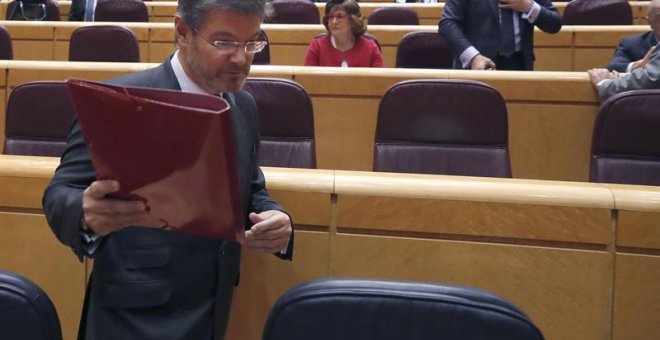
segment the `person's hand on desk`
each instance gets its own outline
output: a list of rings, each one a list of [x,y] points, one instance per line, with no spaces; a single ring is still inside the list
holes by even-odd
[[[96,180],[83,192],[83,203],[84,221],[83,228],[87,228],[97,235],[104,236],[128,226],[135,225],[146,227],[159,228],[164,227],[163,222],[150,216],[144,203],[140,201],[130,201],[107,198],[105,195],[118,191],[120,187],[119,182],[114,180]]]
[[[478,54],[471,60],[470,67],[473,70],[481,70],[496,69],[496,64],[490,59],[480,54]]]
[[[615,78],[619,77],[619,73],[615,71],[610,72],[610,71],[604,68],[594,68],[587,71],[591,81],[594,87],[597,87],[599,83],[603,80],[608,79]]]
[[[245,232],[245,240],[242,244],[253,249],[267,253],[276,253],[286,249],[288,243],[291,236],[292,230],[291,221],[288,215],[278,210],[269,210],[259,213],[250,213],[249,217],[250,221],[254,224],[251,229]]]

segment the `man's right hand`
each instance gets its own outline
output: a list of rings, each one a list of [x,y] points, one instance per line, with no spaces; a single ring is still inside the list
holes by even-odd
[[[652,55],[655,50],[655,46],[652,46],[642,59],[633,62],[631,69],[633,70],[639,68],[644,68],[646,65],[650,60]]]
[[[477,70],[496,69],[496,64],[490,59],[480,54],[478,54],[473,58],[471,62],[470,67],[472,70]]]
[[[156,228],[161,228],[164,226],[162,222],[149,215],[145,203],[138,201],[129,201],[107,198],[105,195],[118,191],[120,187],[119,182],[114,180],[96,180],[83,192],[83,204],[84,219],[86,226],[97,235],[104,236],[131,225],[135,225]]]

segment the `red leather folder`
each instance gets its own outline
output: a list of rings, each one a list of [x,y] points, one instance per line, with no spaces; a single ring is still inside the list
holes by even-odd
[[[68,79],[67,84],[98,179],[118,179],[122,190],[111,195],[115,198],[144,201],[151,215],[166,223],[172,229],[197,235],[231,241],[241,241],[244,236],[244,225],[238,181],[236,151],[229,104],[219,97],[168,90],[117,86],[76,79]]]

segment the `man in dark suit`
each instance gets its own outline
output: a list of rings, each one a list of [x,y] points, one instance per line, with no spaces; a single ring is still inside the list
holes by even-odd
[[[446,0],[443,15],[439,23],[439,31],[447,41],[454,56],[453,68],[481,70],[488,69],[513,70],[532,70],[534,61],[533,46],[534,25],[548,33],[557,33],[561,28],[561,19],[556,9],[549,0]]]
[[[658,38],[660,35],[660,0],[652,0],[649,4],[647,11],[647,18],[651,31],[637,35],[629,36],[622,38],[609,64],[604,67],[611,71],[624,72],[630,72],[640,66],[644,59],[648,60],[652,52],[652,48],[658,43]]]
[[[111,180],[97,180],[77,121],[73,126],[61,163],[44,194],[43,205],[49,224],[60,241],[72,248],[79,257],[88,256],[95,259],[85,299],[79,337],[85,339],[222,339],[226,328],[233,289],[238,277],[241,245],[160,229],[162,224],[150,216],[143,202],[110,199],[105,196],[119,189],[121,183]],[[241,90],[255,54],[265,46],[258,39],[261,23],[269,8],[265,0],[179,0],[174,24],[178,51],[158,67],[112,80],[114,84],[170,89],[224,96],[230,104],[237,149],[239,182],[243,212],[251,225],[246,232],[243,246],[290,259],[292,255],[292,228],[290,218],[266,191],[264,177],[256,162],[259,142],[257,109],[252,96]]]

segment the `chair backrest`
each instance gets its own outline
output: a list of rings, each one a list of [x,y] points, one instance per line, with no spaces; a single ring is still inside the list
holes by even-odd
[[[148,11],[146,5],[140,0],[99,0],[94,11],[94,21],[115,22],[148,22],[149,20]]]
[[[13,59],[13,55],[12,42],[11,37],[8,31],[4,25],[0,25],[0,59],[9,60]]]
[[[28,279],[18,274],[0,270],[0,333],[3,339],[48,340],[61,340],[62,336],[59,320],[56,310],[47,294],[39,287]]]
[[[309,1],[299,0],[274,0],[272,3],[274,11],[273,15],[266,20],[267,23],[288,24],[315,24],[317,25],[321,23],[320,18],[319,11],[316,5]]]
[[[628,0],[573,0],[568,3],[563,14],[563,25],[632,25],[633,21],[632,10]]]
[[[623,93],[613,96],[603,103],[595,124],[593,135],[592,146],[590,180],[596,182],[649,185],[660,185],[660,116],[657,111],[660,106],[660,90],[641,90]]]
[[[4,149],[4,154],[43,156],[60,156],[64,150],[71,123],[74,117],[74,109],[64,82],[58,81],[38,81],[19,85],[11,93],[7,104]]]
[[[396,63],[396,68],[421,68],[444,69],[452,69],[453,56],[444,37],[436,32],[409,32],[400,41],[397,48]]]
[[[381,99],[378,112],[374,156],[374,171],[435,174],[495,177],[511,177],[511,172],[508,147],[508,125],[506,105],[501,95],[493,88],[480,82],[465,80],[412,80],[398,83],[392,86]]]
[[[475,340],[479,339],[500,340],[543,340],[543,334],[522,311],[503,298],[475,288],[413,282],[403,282],[364,280],[325,279],[302,284],[287,291],[280,297],[271,310],[261,340],[320,340],[343,339],[378,340]]]
[[[299,84],[285,79],[265,78],[247,78],[244,89],[252,94],[259,110],[261,143],[258,159],[258,163],[263,166],[287,167],[296,168],[316,168],[316,162],[314,136],[313,110],[310,98],[304,89]]]
[[[268,65],[271,63],[270,58],[270,48],[268,43],[263,50],[261,52],[257,53],[254,55],[253,64],[258,65]],[[263,30],[261,30],[259,35],[258,40],[262,40],[267,42],[267,43],[269,42],[268,38],[266,34]]]
[[[58,3],[53,0],[46,0],[42,3],[38,3],[34,1],[12,1],[8,3],[6,10],[6,20],[12,20],[39,21],[60,21],[60,12]]]
[[[410,9],[395,7],[381,7],[372,12],[368,19],[368,25],[419,25],[419,19],[417,13]]]
[[[140,54],[138,41],[134,33],[129,29],[125,27],[116,25],[93,25],[79,27],[75,29],[70,38],[69,51],[69,61],[120,62],[140,62]]]

